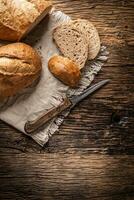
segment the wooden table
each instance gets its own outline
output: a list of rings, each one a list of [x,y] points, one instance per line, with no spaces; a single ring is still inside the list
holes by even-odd
[[[134,37],[133,33],[134,23],[134,0],[65,0],[58,0],[54,1],[57,8],[75,18],[85,18],[91,20],[95,24],[99,31],[103,43],[108,46],[110,53],[109,61],[104,67],[100,74],[97,76],[96,81],[102,80],[107,78],[111,78],[111,83],[90,98],[88,98],[77,106],[66,119],[60,129],[59,133],[55,134],[44,148],[40,147],[31,139],[20,133],[16,130],[4,123],[0,121],[0,200],[23,200],[27,199],[38,200],[68,200],[72,199],[77,200],[89,199],[98,200],[111,200],[115,199],[122,200],[130,200],[134,199],[134,137],[133,133],[134,115],[134,106],[134,67]]]

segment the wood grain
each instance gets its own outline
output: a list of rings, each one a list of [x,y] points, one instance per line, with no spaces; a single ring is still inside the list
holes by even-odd
[[[10,155],[3,154],[0,158],[3,164],[0,167],[0,179],[2,183],[0,186],[1,191],[0,195],[0,199],[15,199],[19,200],[26,199],[51,199],[49,200],[58,199],[62,199],[66,200],[71,199],[75,199],[79,200],[86,199],[103,199],[107,200],[112,199],[127,199],[131,200],[134,194],[133,192],[134,186],[134,169],[132,165],[134,161],[133,157],[129,156],[118,156],[111,158],[108,156],[84,156],[64,155],[54,154],[50,156],[49,154],[40,154],[40,156],[33,154],[30,155],[20,154],[13,156],[14,161],[8,159]],[[6,191],[8,187],[10,190]]]
[[[0,121],[0,199],[15,199],[19,200],[30,199],[53,199],[61,199],[65,200],[76,199],[81,200],[85,199],[106,200],[130,200],[134,199],[134,155],[134,136],[133,132],[134,116],[134,58],[133,54],[134,50],[134,0],[95,0],[97,1],[89,0],[55,0],[54,3],[57,9],[61,10],[68,14],[73,18],[85,18],[90,20],[95,24],[99,31],[102,43],[106,45],[110,53],[109,59],[103,68],[101,72],[96,78],[95,82],[105,79],[110,78],[111,82],[101,90],[85,100],[77,106],[65,120],[58,133],[53,136],[44,148],[39,147],[34,141],[4,123]]]

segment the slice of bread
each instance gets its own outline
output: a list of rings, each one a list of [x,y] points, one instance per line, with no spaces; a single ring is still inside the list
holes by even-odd
[[[74,28],[75,29],[82,33],[85,37],[86,38],[89,45],[88,59],[91,60],[95,58],[98,54],[100,50],[100,38],[97,30],[93,24],[89,21],[84,19],[77,19],[79,20],[75,20],[71,22],[71,23]]]
[[[78,64],[80,69],[84,67],[88,57],[88,44],[86,39],[84,35],[81,34],[78,30],[74,29],[70,23],[66,23],[59,26],[55,29],[54,28],[53,36],[54,40],[62,54],[66,57],[67,57]]]

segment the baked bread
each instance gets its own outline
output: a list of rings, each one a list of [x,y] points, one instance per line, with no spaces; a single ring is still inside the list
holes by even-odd
[[[40,57],[35,50],[31,47],[25,44],[21,43],[13,43],[15,44],[11,44],[4,46],[0,47],[0,98],[3,99],[7,97],[15,95],[17,93],[24,88],[29,86],[40,76],[41,72],[41,66],[42,66]]]
[[[54,56],[49,60],[48,65],[49,69],[54,76],[60,80],[65,84],[71,87],[75,87],[78,85],[80,78],[80,74],[81,76],[80,70],[77,64],[76,64],[71,60],[67,58],[60,56]]]
[[[88,57],[88,44],[85,37],[79,31],[75,29],[67,23],[65,23],[55,28],[53,33],[53,37],[59,49],[64,56],[70,59],[76,63],[79,67],[81,69],[84,67]]]
[[[1,0],[0,3],[0,39],[3,40],[14,41],[18,41],[22,39],[24,37],[41,21],[51,9],[52,5],[50,1],[42,0]]]
[[[84,67],[87,60],[91,60],[95,58],[98,54],[100,50],[100,38],[98,33],[97,30],[92,23],[87,20],[81,19],[77,19],[79,20],[72,20],[66,23],[62,24],[55,29],[54,28],[53,37],[55,42],[63,55],[71,59],[77,63],[80,67],[80,69]]]
[[[71,22],[71,23],[73,27],[84,35],[87,41],[89,46],[88,53],[88,59],[91,60],[95,58],[98,54],[100,50],[100,38],[97,30],[93,24],[89,21],[84,19],[77,19],[79,20],[75,20]]]

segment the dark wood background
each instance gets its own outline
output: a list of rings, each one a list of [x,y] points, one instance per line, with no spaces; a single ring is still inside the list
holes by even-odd
[[[98,200],[134,200],[134,133],[133,129],[134,123],[134,67],[134,10],[134,0],[127,0],[55,0],[54,2],[56,7],[74,18],[85,18],[91,20],[95,24],[99,31],[103,43],[108,46],[110,54],[109,60],[104,67],[100,74],[97,76],[96,81],[102,80],[107,78],[111,78],[111,83],[90,98],[88,98],[77,106],[66,119],[60,129],[59,133],[55,134],[45,146],[44,148],[39,147],[34,141],[1,121],[0,122],[0,200],[10,199],[19,200],[31,199],[29,200],[68,200],[72,199],[77,200],[89,199]]]

